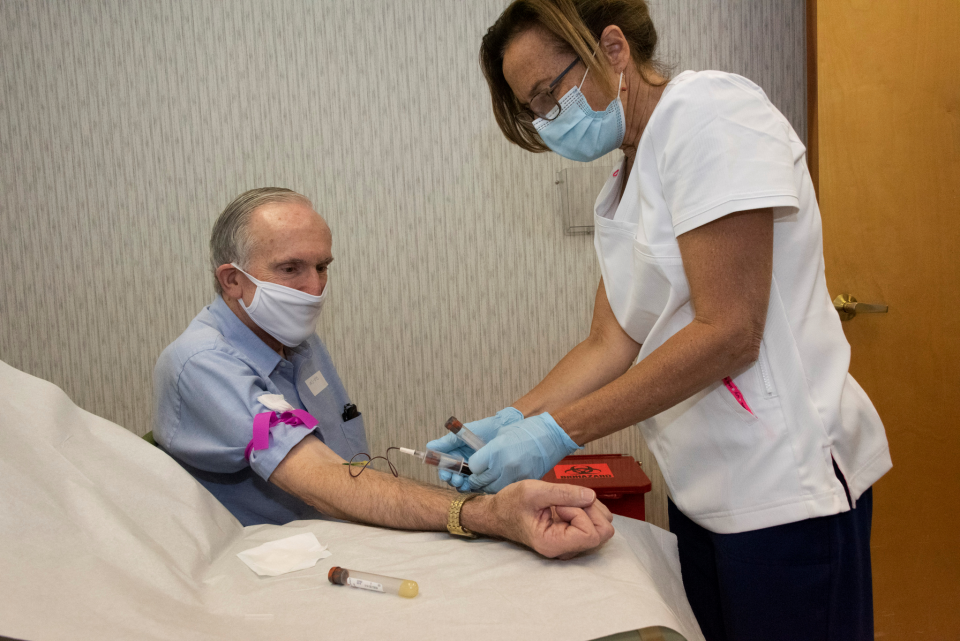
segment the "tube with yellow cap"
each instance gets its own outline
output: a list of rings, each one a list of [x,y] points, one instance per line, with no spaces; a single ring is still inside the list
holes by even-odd
[[[328,580],[334,584],[345,585],[356,588],[379,592],[397,594],[402,597],[411,598],[418,596],[419,586],[415,581],[396,578],[375,574],[346,569],[335,565],[328,571]]]

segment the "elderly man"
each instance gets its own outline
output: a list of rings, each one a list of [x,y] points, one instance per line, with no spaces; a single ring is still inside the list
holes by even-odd
[[[214,226],[210,244],[217,297],[161,355],[155,369],[155,439],[244,524],[283,523],[299,519],[333,517],[403,529],[443,530],[468,537],[476,533],[512,539],[549,556],[567,557],[600,544],[612,536],[611,515],[590,490],[525,480],[491,496],[461,495],[369,469],[354,478],[344,462],[360,452],[368,451],[362,418],[353,406],[314,327],[325,300],[329,264],[333,261],[331,231],[306,197],[286,189],[264,188],[245,192],[226,207]]]

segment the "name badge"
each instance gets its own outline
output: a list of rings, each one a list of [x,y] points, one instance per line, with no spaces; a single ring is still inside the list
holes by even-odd
[[[313,375],[305,380],[306,384],[315,397],[317,395],[329,385],[319,370]]]

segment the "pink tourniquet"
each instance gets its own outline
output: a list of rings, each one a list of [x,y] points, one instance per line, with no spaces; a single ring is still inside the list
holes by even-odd
[[[318,420],[305,410],[295,410],[284,412],[278,416],[275,412],[271,411],[259,413],[254,417],[251,440],[245,448],[245,457],[248,461],[252,450],[266,450],[269,446],[269,430],[281,422],[293,426],[301,426],[311,430],[318,425]]]

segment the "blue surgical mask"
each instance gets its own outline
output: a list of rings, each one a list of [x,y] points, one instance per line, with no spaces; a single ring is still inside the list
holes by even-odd
[[[561,111],[558,117],[551,121],[538,118],[533,123],[542,141],[555,153],[575,161],[588,162],[601,157],[619,147],[623,142],[626,130],[623,107],[619,97],[619,83],[616,97],[603,112],[593,111],[580,89],[587,74],[585,73],[580,85],[570,89],[559,102]],[[622,72],[620,79],[622,84]]]

